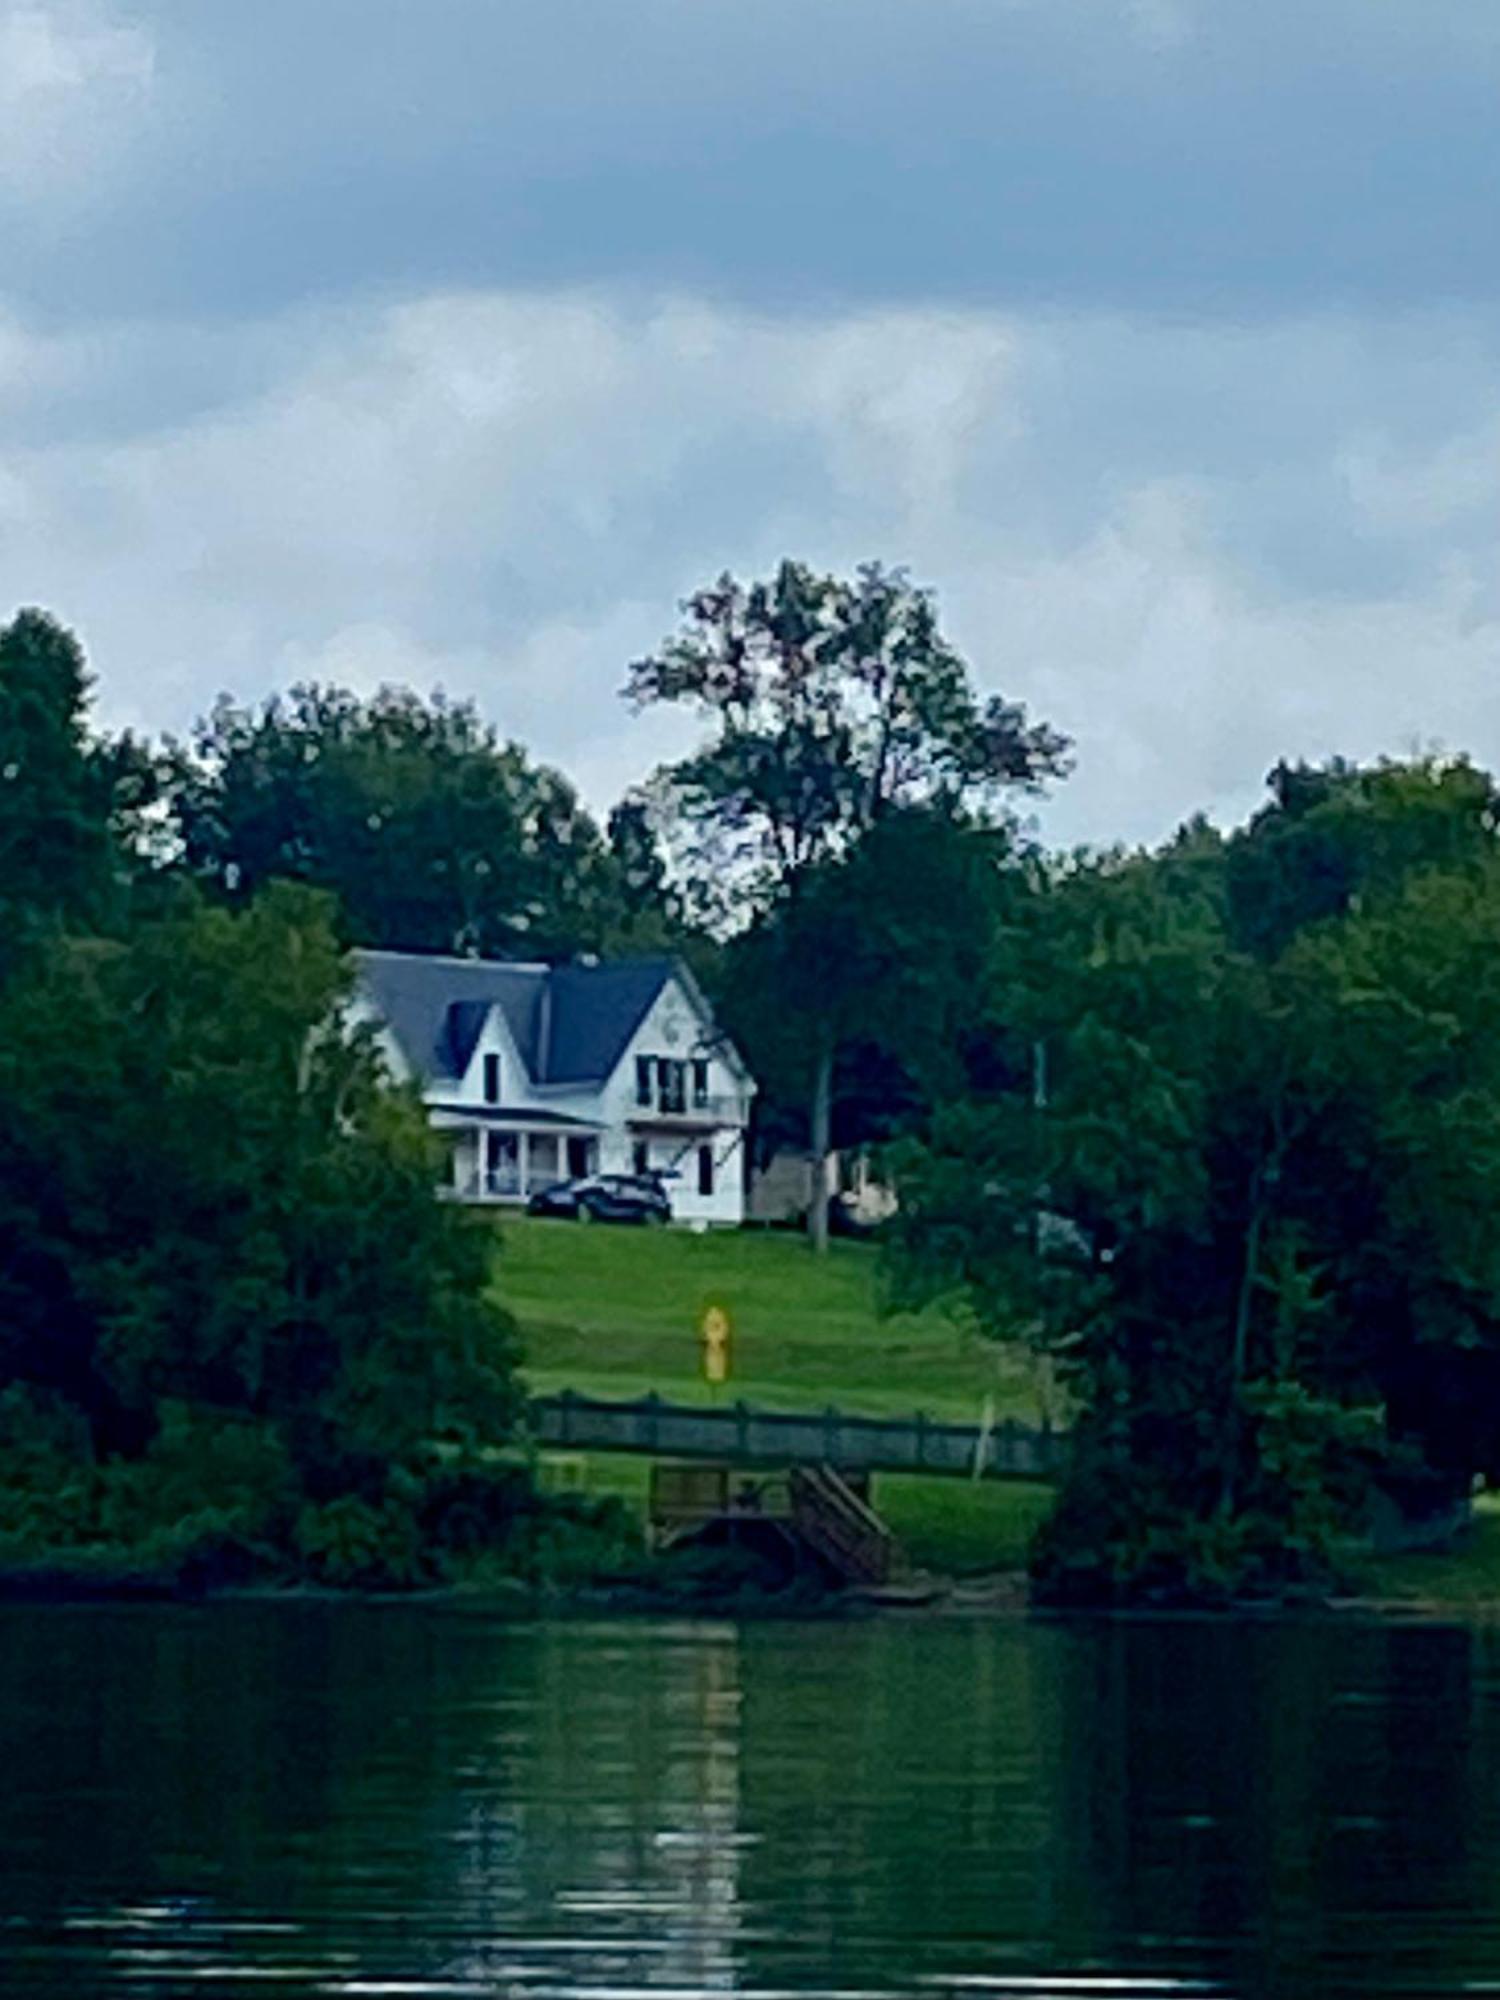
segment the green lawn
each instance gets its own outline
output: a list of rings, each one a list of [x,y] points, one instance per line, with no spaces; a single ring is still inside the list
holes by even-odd
[[[1365,1594],[1383,1600],[1418,1605],[1438,1605],[1451,1610],[1500,1612],[1500,1495],[1484,1494],[1475,1501],[1472,1530],[1450,1550],[1362,1558],[1351,1581]]]
[[[915,1411],[975,1422],[987,1396],[994,1396],[997,1414],[1035,1418],[1039,1412],[1035,1378],[1027,1364],[932,1309],[919,1315],[882,1315],[878,1251],[867,1245],[837,1242],[818,1260],[800,1237],[783,1233],[654,1231],[515,1218],[501,1224],[496,1290],[521,1323],[527,1381],[539,1393],[566,1388],[624,1398],[654,1391],[676,1400],[743,1399],[770,1408],[838,1407],[876,1415]],[[709,1304],[724,1308],[733,1326],[733,1380],[716,1391],[702,1381],[698,1325]]]
[[[899,1474],[878,1474],[875,1480],[874,1503],[917,1569],[956,1577],[1024,1568],[1031,1539],[1053,1503],[1050,1487],[992,1479],[976,1484],[967,1480]]]

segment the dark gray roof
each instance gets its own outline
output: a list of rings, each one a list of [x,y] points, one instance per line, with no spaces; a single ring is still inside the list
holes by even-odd
[[[492,1005],[501,1006],[514,1043],[535,1084],[601,1082],[613,1072],[643,1018],[677,968],[669,958],[626,960],[607,965],[559,967],[376,951],[354,953],[362,987],[424,1084],[463,1076]]]
[[[596,966],[569,965],[555,969],[549,979],[550,1022],[544,1059],[546,1072],[536,1080],[559,1083],[587,1081],[611,1075],[634,1034],[675,969],[668,959],[641,959]]]

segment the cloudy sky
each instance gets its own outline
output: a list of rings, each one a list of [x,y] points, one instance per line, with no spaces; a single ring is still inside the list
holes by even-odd
[[[224,687],[246,697],[312,674],[368,688],[392,679],[464,693],[606,804],[672,740],[617,700],[624,665],[671,627],[678,598],[725,566],[756,573],[790,552],[832,568],[879,556],[930,583],[977,673],[1077,737],[1078,769],[1043,815],[1058,840],[1153,839],[1193,809],[1243,814],[1275,757],[1464,747],[1500,764],[1500,7],[1495,0],[253,0],[0,0],[0,609],[42,602],[83,633],[108,723],[180,730]]]

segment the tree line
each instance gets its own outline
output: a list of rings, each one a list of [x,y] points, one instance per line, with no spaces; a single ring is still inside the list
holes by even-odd
[[[0,1333],[10,1418],[29,1436],[81,1426],[96,1460],[181,1449],[182,1411],[251,1413],[271,1426],[309,1547],[338,1542],[338,1506],[357,1500],[361,1533],[409,1538],[421,1454],[503,1431],[516,1409],[512,1342],[466,1219],[436,1201],[419,1109],[384,1087],[369,1047],[339,1021],[344,944],[542,957],[672,948],[690,959],[764,1086],[763,1143],[879,1144],[900,1199],[886,1254],[900,1296],[946,1299],[993,1338],[1027,1345],[1057,1372],[1073,1422],[1074,1467],[1034,1558],[1038,1590],[1074,1602],[1322,1588],[1374,1504],[1440,1512],[1500,1459],[1500,1058],[1495,1049],[1500,803],[1493,780],[1462,758],[1276,768],[1263,809],[1232,833],[1195,820],[1154,851],[1049,854],[1025,830],[1016,805],[1068,773],[1069,744],[1015,701],[981,695],[926,592],[877,565],[840,580],[789,562],[760,584],[724,577],[686,601],[677,631],[622,675],[629,703],[687,708],[702,740],[596,821],[569,785],[460,702],[306,686],[250,707],[223,699],[185,741],[110,741],[91,729],[77,642],[39,612],[0,632]]]

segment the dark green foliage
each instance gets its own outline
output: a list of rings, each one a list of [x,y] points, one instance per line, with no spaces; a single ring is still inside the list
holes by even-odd
[[[688,941],[680,901],[670,884],[666,862],[650,803],[642,796],[631,796],[614,806],[609,816],[607,830],[609,851],[614,870],[614,896],[617,907],[613,928],[604,941],[607,949],[622,952],[647,952],[680,949]]]
[[[511,1433],[521,1410],[510,1322],[490,1301],[492,1232],[436,1196],[436,1151],[419,1104],[388,1086],[369,1036],[345,1021],[348,972],[327,898],[287,883],[218,909],[159,878],[131,897],[129,875],[144,868],[145,765],[130,745],[98,746],[87,736],[83,658],[73,638],[41,614],[24,613],[0,635],[0,908],[8,926],[0,992],[0,1563],[8,1574],[71,1574],[134,1589],[295,1572],[412,1582],[434,1570],[417,1524],[433,1469],[473,1461]]]
[[[503,1434],[516,1412],[507,1333],[485,1300],[490,1245],[480,1225],[434,1198],[435,1154],[419,1108],[385,1088],[371,1046],[337,1024],[346,977],[323,904],[308,892],[279,888],[240,915],[200,908],[138,927],[129,943],[63,941],[0,998],[0,1360],[9,1376],[59,1393],[89,1417],[96,1451],[136,1453],[152,1438],[162,1398],[260,1415],[282,1424],[305,1472],[360,1452],[400,1458],[437,1436],[472,1439]]]
[[[1054,870],[1002,925],[989,976],[993,1089],[949,1101],[906,1160],[902,1231],[909,1280],[966,1295],[992,1329],[1035,1342],[1062,1364],[1081,1412],[1078,1473],[1038,1557],[1041,1586],[1064,1596],[1260,1589],[1328,1573],[1339,1535],[1356,1525],[1374,1463],[1366,1434],[1373,1419],[1390,1445],[1416,1452],[1460,1494],[1475,1472],[1500,1473],[1500,871],[1491,785],[1466,765],[1423,764],[1277,774],[1277,802],[1228,843],[1198,825],[1156,855],[1107,857]],[[1035,1097],[1041,1052],[1046,1107]]]
[[[500,738],[470,707],[387,688],[366,702],[343,690],[305,685],[252,711],[222,699],[188,744],[170,753],[167,788],[172,821],[189,874],[238,905],[275,879],[301,880],[337,896],[349,938],[361,944],[401,949],[555,957],[598,946],[621,917],[618,864],[566,781]]]
[[[144,796],[144,765],[130,744],[100,745],[90,741],[86,728],[88,677],[81,648],[73,635],[42,611],[24,610],[0,631],[0,976],[17,963],[28,943],[67,924],[102,925],[116,915],[125,857],[116,837]]]
[[[1245,1389],[1232,1504],[1223,1503],[1223,1466],[1206,1425],[1196,1450],[1183,1447],[1189,1423],[1163,1424],[1154,1441],[1146,1426],[1113,1421],[1109,1410],[1096,1408],[1083,1415],[1075,1439],[1074,1465],[1056,1509],[1040,1528],[1030,1556],[1034,1586],[1043,1602],[1065,1605],[1226,1603],[1325,1592],[1340,1582],[1340,1552],[1365,1523],[1372,1477],[1382,1466],[1380,1429],[1373,1412],[1348,1408],[1286,1380],[1258,1382]]]
[[[837,1050],[831,1136],[838,1147],[881,1142],[911,1124],[934,1094],[958,1086],[960,1056],[1014,855],[1008,834],[913,808],[885,816],[851,851],[808,872],[796,896],[766,913],[725,944],[717,980],[719,1013],[739,1046],[745,1049],[766,1101],[759,1116],[783,1144],[808,1145],[807,1111],[820,1044],[826,1036]]]

